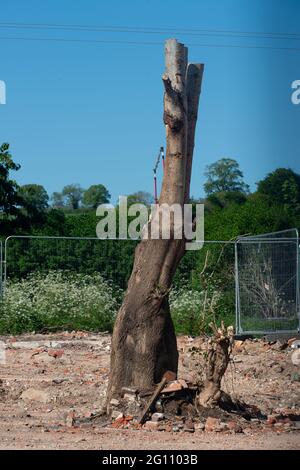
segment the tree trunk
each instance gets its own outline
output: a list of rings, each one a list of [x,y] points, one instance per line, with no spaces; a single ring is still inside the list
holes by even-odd
[[[108,404],[112,397],[120,397],[123,386],[141,390],[148,390],[161,380],[164,373],[169,370],[177,374],[178,356],[176,338],[173,323],[171,318],[168,297],[169,289],[178,264],[185,251],[185,239],[174,239],[174,223],[172,224],[170,239],[143,239],[136,249],[133,269],[123,303],[118,314],[114,328],[112,341],[110,377],[107,395]],[[164,103],[164,120],[167,140],[165,170],[159,204],[166,203],[170,205],[175,203],[180,204],[182,211],[184,202],[188,200],[198,103],[203,69],[202,65],[187,65],[187,48],[173,39],[167,41],[165,49],[166,71],[162,77],[165,88]],[[154,224],[158,224],[161,233],[161,216],[156,212],[152,219],[147,225],[148,234]]]
[[[221,382],[229,363],[233,340],[233,328],[231,327],[225,328],[223,322],[221,326],[218,330],[215,325],[211,324],[214,334],[210,339],[207,357],[206,368],[206,378],[204,382],[203,387],[197,399],[199,405],[205,408],[212,408],[218,405],[224,393],[221,389]]]

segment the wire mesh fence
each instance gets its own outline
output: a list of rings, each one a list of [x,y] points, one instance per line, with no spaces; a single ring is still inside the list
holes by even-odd
[[[57,278],[61,275],[62,281],[75,279],[72,273],[87,275],[99,274],[117,288],[125,291],[132,268],[137,241],[129,240],[102,240],[95,238],[28,236],[11,236],[6,239],[4,247],[4,290],[8,295],[10,301],[14,295],[14,303],[24,312],[24,299],[27,303],[27,294],[23,300],[25,284],[29,289],[37,283],[44,288],[43,296],[47,295],[55,301],[52,290],[46,293],[51,281],[57,286]],[[181,262],[175,276],[170,297],[173,317],[177,325],[177,330],[182,333],[199,334],[200,329],[205,327],[216,317],[221,318],[231,325],[234,320],[235,312],[234,243],[223,241],[205,241],[203,249],[196,251],[188,251]],[[34,297],[29,299],[29,310],[36,311],[39,301],[36,291]],[[56,306],[51,306],[56,310]]]
[[[100,273],[104,278],[113,282],[121,288],[125,287],[132,268],[130,261],[133,257],[136,242],[129,240],[101,240],[97,238],[79,237],[12,236],[5,239],[3,279],[4,285],[7,279],[21,279],[33,272],[47,273],[52,270],[72,271],[87,274]]]
[[[194,335],[201,328],[200,324],[216,318],[230,324],[236,319],[236,333],[247,334],[296,331],[299,329],[299,250],[298,233],[296,229],[283,232],[240,238],[235,241],[205,241],[201,250],[194,252],[187,252],[179,266],[174,280],[173,289],[178,293],[173,305],[177,323],[186,322],[190,317],[191,329]],[[0,256],[2,271],[0,278],[0,293],[4,294],[7,280],[19,281],[34,273],[46,274],[52,271],[73,272],[83,274],[99,273],[103,278],[124,291],[132,269],[135,248],[138,241],[126,240],[101,240],[97,238],[28,236],[11,236],[6,239],[4,244],[0,243]]]
[[[237,322],[236,328],[239,333],[254,333],[291,332],[299,330],[299,238],[297,229],[283,231],[237,239],[236,245],[236,300]]]

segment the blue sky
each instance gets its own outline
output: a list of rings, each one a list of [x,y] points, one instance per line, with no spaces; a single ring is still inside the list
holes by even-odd
[[[101,27],[133,27],[161,28],[162,34],[108,33],[92,31],[41,30],[0,28],[0,80],[5,80],[7,88],[7,105],[0,105],[0,142],[9,141],[14,159],[23,166],[15,177],[20,184],[42,183],[50,194],[71,183],[80,183],[84,188],[97,183],[104,183],[112,194],[112,203],[120,195],[142,190],[152,191],[152,169],[159,147],[166,142],[162,117],[163,90],[161,76],[164,70],[163,40],[176,36],[166,29],[195,29],[299,34],[300,1],[296,0],[187,0],[111,1],[91,0],[26,0],[0,0],[1,23],[27,23],[93,25]],[[279,166],[290,167],[300,172],[299,153],[300,107],[291,103],[291,83],[300,77],[300,39],[282,39],[211,36],[191,36],[176,33],[177,39],[189,44],[189,61],[206,63],[200,106],[191,192],[195,197],[203,194],[204,167],[222,157],[229,157],[237,159],[251,188],[268,172]],[[120,41],[124,43],[103,43],[17,40],[8,38],[43,38]],[[298,51],[241,47],[208,47],[207,44],[298,48]],[[140,44],[129,45],[124,41],[136,41]],[[161,43],[149,45],[140,42]]]

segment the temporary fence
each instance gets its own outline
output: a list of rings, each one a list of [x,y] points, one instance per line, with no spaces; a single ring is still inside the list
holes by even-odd
[[[246,333],[253,334],[264,333],[295,332],[299,330],[299,238],[297,229],[291,229],[278,232],[264,234],[256,236],[241,237],[236,242],[235,258],[236,268],[236,329],[239,334]]]
[[[299,237],[296,228],[279,232],[238,238],[234,241],[204,241],[204,248],[198,258],[193,252],[188,252],[183,262],[183,272],[190,272],[189,286],[196,282],[198,287],[205,290],[205,299],[213,298],[214,292],[222,291],[222,298],[218,305],[220,318],[232,318],[235,310],[237,334],[263,334],[275,332],[298,332],[300,323],[299,310]],[[20,280],[34,272],[47,273],[54,270],[71,271],[92,274],[97,272],[124,290],[131,272],[136,241],[128,240],[103,240],[92,237],[19,236],[9,236],[2,244],[0,240],[0,293],[3,298],[8,280]],[[196,269],[196,262],[203,265],[203,269]],[[201,279],[195,279],[194,270]],[[182,269],[179,265],[179,277]]]

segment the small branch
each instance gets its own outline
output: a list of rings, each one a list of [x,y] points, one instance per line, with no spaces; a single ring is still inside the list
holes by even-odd
[[[153,404],[157,398],[167,382],[167,381],[166,377],[163,377],[163,378],[157,387],[147,403],[138,421],[140,423],[138,424],[143,424],[146,420],[148,414]]]

